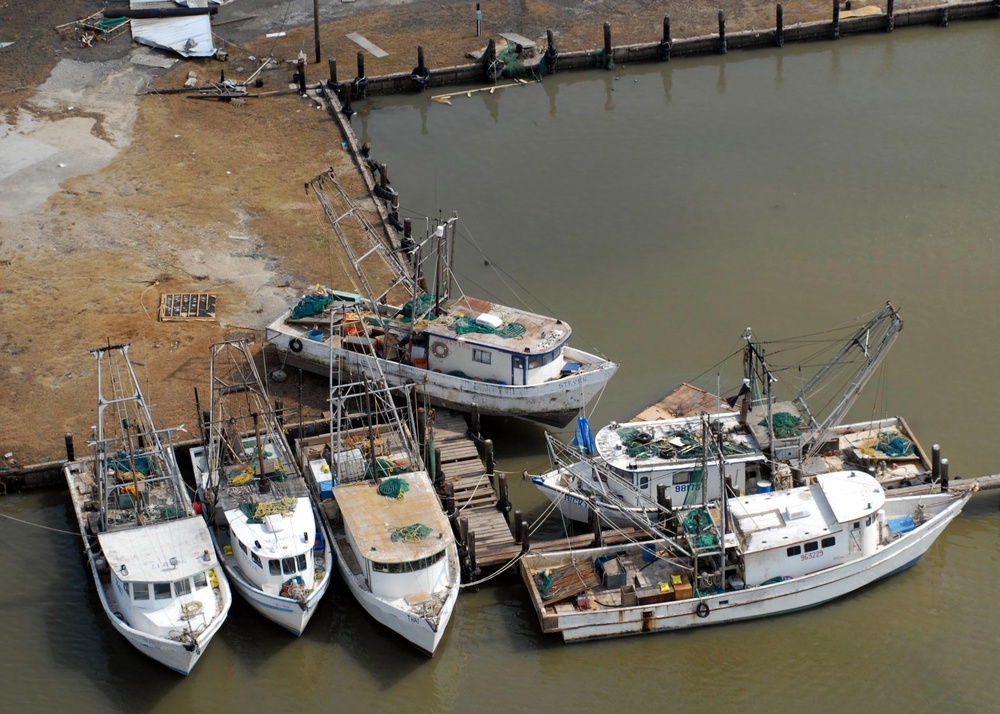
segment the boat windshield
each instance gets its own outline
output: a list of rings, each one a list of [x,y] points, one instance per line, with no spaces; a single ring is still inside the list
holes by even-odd
[[[428,568],[441,560],[445,557],[446,550],[442,550],[427,557],[412,561],[389,563],[383,563],[372,561],[372,566],[375,572],[394,573],[407,573],[420,571]]]

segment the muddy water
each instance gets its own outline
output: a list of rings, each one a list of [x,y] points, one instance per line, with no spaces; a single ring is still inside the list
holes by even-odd
[[[852,416],[903,414],[926,446],[937,441],[960,477],[1000,472],[995,451],[998,293],[1000,144],[995,133],[1000,26],[989,22],[765,51],[551,78],[546,83],[454,98],[450,107],[423,96],[373,101],[354,124],[388,166],[407,216],[460,210],[465,232],[486,252],[490,265],[468,245],[460,246],[459,267],[465,292],[510,300],[504,281],[537,310],[557,314],[574,326],[576,343],[622,362],[621,370],[593,410],[594,424],[626,418],[683,379],[712,389],[718,379],[710,368],[733,349],[748,324],[762,338],[788,337],[842,324],[893,300],[907,322],[883,373],[861,397]],[[994,674],[1000,621],[991,615],[992,593],[1000,579],[998,496],[978,496],[915,568],[862,592],[815,610],[731,627],[565,647],[541,634],[518,581],[510,579],[463,596],[438,657],[426,662],[364,616],[342,587],[330,593],[304,636],[295,641],[239,604],[191,677],[183,681],[139,656],[102,619],[74,537],[0,519],[0,630],[3,634],[4,710],[147,711],[459,711],[564,712],[653,711],[987,711],[996,708],[1000,686]],[[500,421],[489,424],[505,469],[515,473],[546,464],[539,430]],[[55,492],[0,498],[0,513],[59,529],[71,529],[68,498]],[[541,497],[514,477],[511,499],[530,515],[541,511]]]

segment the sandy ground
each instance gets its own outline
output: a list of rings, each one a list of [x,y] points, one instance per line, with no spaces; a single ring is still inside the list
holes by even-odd
[[[0,5],[0,41],[14,41],[0,56],[0,385],[4,396],[0,419],[0,469],[63,458],[63,433],[75,434],[78,451],[84,450],[96,413],[95,363],[88,350],[109,342],[132,342],[146,395],[164,426],[196,424],[195,388],[207,404],[210,344],[230,336],[256,335],[310,283],[346,284],[341,262],[318,204],[304,193],[302,184],[332,164],[362,190],[335,124],[312,100],[286,94],[231,104],[192,100],[180,95],[137,95],[143,89],[180,87],[191,70],[202,83],[217,79],[223,69],[229,78],[250,76],[264,56],[278,59],[262,76],[266,90],[287,88],[300,50],[313,60],[312,3],[307,0],[237,0],[219,10],[216,33],[230,60],[180,60],[164,71],[148,63],[170,64],[170,55],[131,45],[128,35],[87,48],[51,28],[102,8],[91,0],[40,0],[25,8]],[[715,32],[718,8],[725,8],[730,31],[772,26],[775,5],[754,0],[725,0],[713,3],[641,0],[516,0],[483,2],[483,37],[475,35],[474,3],[449,0],[359,0],[353,3],[321,1],[323,62],[309,67],[310,80],[326,77],[326,57],[338,56],[342,79],[354,76],[358,48],[346,39],[347,32],[359,32],[390,54],[384,58],[366,57],[368,76],[410,70],[416,63],[416,46],[423,46],[429,66],[459,65],[490,36],[508,29],[539,40],[551,27],[562,51],[600,47],[603,22],[611,21],[616,45],[658,39],[664,13],[670,13],[675,38]],[[219,295],[218,319],[213,322],[160,322],[155,318],[162,292],[210,292]],[[831,10],[826,0],[794,0],[784,3],[785,23],[826,18]],[[323,408],[327,389],[320,378],[305,378],[305,415],[314,417]],[[294,377],[271,388],[287,405],[298,402],[298,380]],[[264,352],[270,370],[277,366],[274,355]],[[265,39],[268,32],[286,32],[283,38]]]

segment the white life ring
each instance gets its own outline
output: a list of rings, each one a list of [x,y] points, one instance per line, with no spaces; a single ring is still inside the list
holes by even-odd
[[[434,356],[439,359],[443,359],[447,357],[449,353],[449,348],[447,344],[441,340],[432,345],[431,350]]]

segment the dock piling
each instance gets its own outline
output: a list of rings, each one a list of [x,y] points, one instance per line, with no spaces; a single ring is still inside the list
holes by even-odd
[[[659,48],[660,50],[660,59],[663,61],[670,61],[670,56],[672,43],[671,38],[671,20],[669,14],[665,14],[663,18],[662,33],[662,37]]]
[[[474,531],[470,531],[467,536],[468,540],[468,548],[469,572],[470,580],[473,581],[478,580],[480,574],[477,561],[476,548],[476,535]]]
[[[835,40],[840,38],[840,0],[833,0],[833,8],[832,23],[831,38]]]
[[[483,441],[484,451],[484,458],[486,469],[486,473],[490,475],[494,474],[495,468],[494,446],[491,439],[487,439]]]
[[[335,58],[328,58],[329,75],[329,79],[327,84],[328,88],[332,89],[338,84],[337,73],[337,62]]]
[[[726,54],[728,51],[726,35],[726,20],[724,11],[720,10],[718,14],[719,44],[719,54]]]
[[[605,22],[603,26],[604,44],[603,50],[604,64],[604,68],[611,70],[615,69],[612,43],[611,22]]]
[[[354,82],[357,97],[362,98],[366,96],[366,91],[368,79],[365,73],[365,61],[363,51],[357,51],[357,68],[358,66],[357,76]]]
[[[931,478],[932,484],[941,481],[941,449],[940,445],[936,443],[932,445],[931,474]]]
[[[523,514],[519,509],[514,509],[514,524],[513,533],[516,544],[522,544],[521,535],[521,528],[524,523]]]
[[[948,5],[943,5],[940,10],[940,17],[939,22],[941,27],[948,27],[949,18]]]
[[[476,6],[475,16],[476,18],[476,35],[477,37],[481,36],[482,26],[482,16],[481,3],[477,3]]]
[[[553,30],[549,29],[546,31],[547,47],[544,55],[547,71],[553,74],[556,70],[556,61],[558,57],[558,51],[555,45],[554,34]]]
[[[64,436],[65,446],[67,461],[71,462],[75,460],[75,451],[73,441],[73,436],[71,432],[66,432]]]
[[[776,31],[775,42],[777,47],[782,47],[784,43],[783,9],[782,3],[778,3],[776,6]],[[893,0],[889,0],[890,4]]]
[[[892,32],[894,28],[894,0],[887,0],[886,19],[886,32]],[[1000,15],[1000,0],[996,0],[998,11],[998,15]]]
[[[521,551],[523,553],[530,551],[529,532],[528,523],[522,520],[519,528]]]
[[[497,509],[503,514],[509,528],[509,516],[511,508],[511,504],[509,500],[508,486],[506,474],[501,473],[497,475],[498,481],[498,486],[499,496],[497,504]]]
[[[949,491],[949,470],[948,459],[941,459],[940,469],[941,467],[941,489],[943,493]]]

